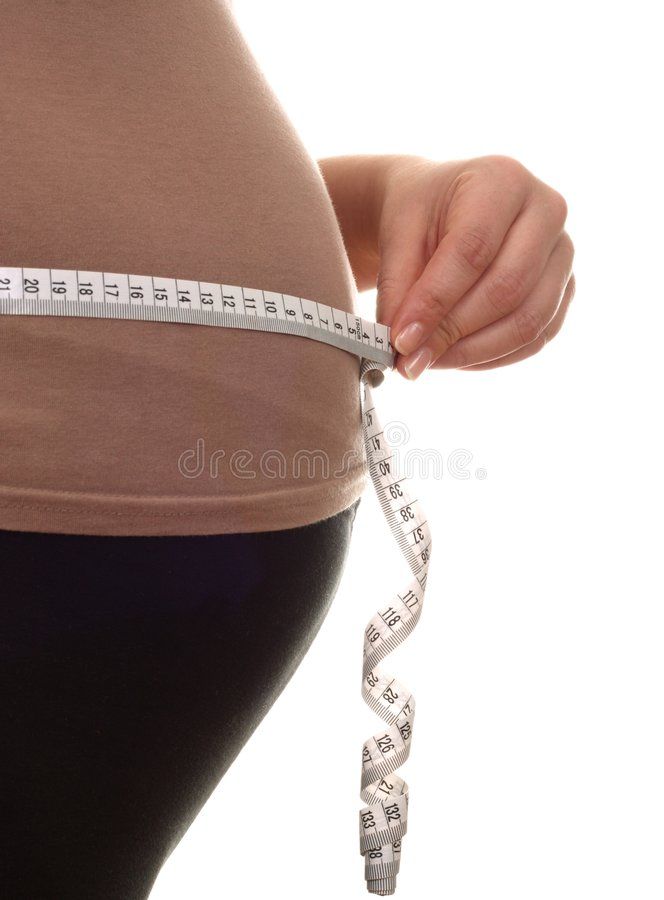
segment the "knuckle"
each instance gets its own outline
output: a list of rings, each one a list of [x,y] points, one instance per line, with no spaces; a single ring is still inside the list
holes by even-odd
[[[486,284],[486,296],[491,306],[501,317],[514,310],[525,294],[525,277],[516,270],[505,269],[497,272]]]
[[[483,158],[493,169],[498,170],[505,176],[507,176],[511,179],[522,179],[527,172],[527,170],[524,165],[514,158],[507,155],[499,154],[492,154]]]
[[[437,325],[436,330],[437,337],[441,339],[445,346],[450,346],[457,343],[463,335],[462,330],[452,316],[447,316]]]
[[[563,195],[554,189],[550,188],[549,191],[549,198],[548,202],[557,221],[559,221],[561,226],[565,223],[568,213],[568,205]]]
[[[528,310],[521,310],[515,314],[514,321],[515,334],[521,346],[533,343],[541,337],[544,328],[538,315],[532,311]]]
[[[562,245],[570,260],[574,259],[575,249],[572,239],[566,231],[563,231],[559,239]]]
[[[417,308],[425,318],[434,317],[439,317],[444,311],[443,286],[439,284],[434,280],[430,280],[423,284],[419,285],[417,290],[416,301]]]
[[[456,253],[460,259],[476,273],[482,274],[495,255],[495,248],[487,229],[479,226],[472,228],[466,228],[457,237]]]
[[[377,275],[376,282],[376,287],[378,294],[387,297],[391,297],[396,293],[397,287],[397,281],[392,275],[387,272],[380,270]]]

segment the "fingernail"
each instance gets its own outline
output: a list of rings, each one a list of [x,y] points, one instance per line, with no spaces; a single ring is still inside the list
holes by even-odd
[[[409,358],[404,365],[405,373],[409,379],[414,380],[419,377],[422,373],[433,361],[433,353],[431,349],[427,347],[423,347]]]
[[[414,351],[422,341],[425,335],[425,329],[423,324],[419,322],[413,322],[400,331],[393,342],[397,351],[403,355],[406,355]]]

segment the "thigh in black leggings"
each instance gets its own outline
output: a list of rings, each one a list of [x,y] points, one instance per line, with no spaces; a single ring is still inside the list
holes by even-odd
[[[0,897],[15,900],[145,900],[161,867],[297,668],[319,630],[332,601],[346,556],[358,501],[348,509],[319,523],[282,531],[227,535],[136,537],[71,535],[0,530],[1,802]]]

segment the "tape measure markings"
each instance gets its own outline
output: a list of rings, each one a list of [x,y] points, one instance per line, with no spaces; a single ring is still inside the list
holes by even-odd
[[[321,341],[392,367],[395,357],[387,326],[372,323],[356,315],[310,300],[276,292],[215,283],[126,274],[47,269],[2,267],[0,271],[0,312],[8,314],[122,318],[210,325],[296,334]]]
[[[235,328],[301,335],[351,352],[360,357],[361,411],[367,467],[386,521],[412,576],[405,591],[396,594],[390,606],[375,613],[366,625],[363,642],[362,696],[369,707],[389,726],[373,735],[363,743],[360,794],[366,805],[359,811],[360,850],[365,862],[365,876],[368,892],[383,896],[394,893],[400,865],[401,841],[407,830],[409,791],[406,781],[394,771],[409,757],[415,712],[415,699],[409,689],[394,677],[384,675],[376,666],[412,632],[421,615],[431,550],[431,538],[427,519],[418,498],[409,497],[405,479],[396,469],[396,457],[380,424],[372,396],[372,388],[383,382],[384,370],[394,368],[395,355],[388,327],[315,301],[271,291],[238,286],[163,277],[63,269],[0,267],[0,314],[125,319]]]

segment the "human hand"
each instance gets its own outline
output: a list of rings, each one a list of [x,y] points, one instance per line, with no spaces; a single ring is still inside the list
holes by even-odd
[[[377,320],[391,327],[391,341],[398,353],[396,367],[403,376],[415,379],[428,367],[481,370],[517,362],[539,351],[560,329],[576,286],[572,268],[574,246],[564,227],[568,209],[563,197],[510,157],[496,155],[441,163],[421,157],[400,157],[386,180],[378,228],[379,266],[377,281]]]

